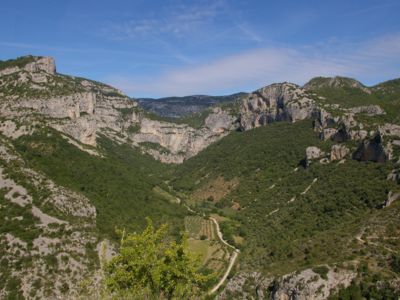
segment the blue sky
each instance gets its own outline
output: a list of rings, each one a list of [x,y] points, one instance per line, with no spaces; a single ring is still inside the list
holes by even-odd
[[[0,59],[7,59],[28,54],[52,56],[56,59],[57,69],[61,73],[85,77],[114,85],[133,97],[156,97],[195,94],[226,94],[242,91],[250,91],[274,82],[289,81],[301,84],[318,75],[328,76],[339,75],[355,77],[369,86],[385,80],[400,77],[400,0],[338,0],[334,1],[310,0],[253,1],[213,0],[135,0],[127,1],[80,0],[62,1],[2,0],[0,24]]]

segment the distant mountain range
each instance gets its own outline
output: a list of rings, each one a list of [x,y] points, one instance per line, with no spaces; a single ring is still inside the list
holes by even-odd
[[[140,106],[149,111],[160,116],[165,117],[179,118],[202,111],[209,107],[219,104],[232,102],[241,98],[247,95],[247,93],[241,92],[230,95],[222,96],[195,95],[180,97],[168,97],[156,99],[150,98],[140,98],[136,99]]]

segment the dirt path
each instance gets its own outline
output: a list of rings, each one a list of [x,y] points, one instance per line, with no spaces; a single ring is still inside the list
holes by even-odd
[[[224,240],[221,230],[220,232],[220,227],[218,222],[215,218],[211,217],[209,218],[214,222],[217,232],[217,234],[221,242],[230,248],[232,248],[234,251],[230,259],[230,261],[228,267],[223,276],[217,284],[217,285],[212,288],[209,292],[209,296],[210,295],[216,292],[225,282],[232,268],[233,267],[240,252],[240,250],[235,248],[234,246],[230,244],[225,240]]]
[[[237,249],[236,249],[231,257],[231,259],[228,267],[222,278],[220,280],[217,285],[212,288],[209,292],[210,295],[214,293],[223,285],[227,278],[237,258],[239,254],[239,250]]]
[[[210,290],[208,294],[210,295],[216,292],[225,282],[229,274],[235,263],[240,252],[240,250],[235,248],[234,246],[230,244],[224,239],[218,222],[215,218],[211,217],[209,219],[214,223],[216,228],[217,234],[218,237],[221,242],[228,247],[234,250],[234,251],[230,259],[228,267],[225,272],[224,274],[217,284]],[[200,214],[189,207],[188,205],[184,204],[184,205],[189,212],[194,213],[200,215]]]

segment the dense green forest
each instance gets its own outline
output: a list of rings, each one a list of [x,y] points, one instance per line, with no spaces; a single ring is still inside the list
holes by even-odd
[[[41,170],[49,176],[57,183],[79,192],[90,198],[97,210],[97,225],[100,233],[113,236],[115,226],[122,226],[132,230],[142,228],[145,224],[145,217],[150,216],[157,222],[167,222],[175,225],[174,230],[178,233],[178,227],[182,228],[185,209],[178,205],[169,203],[166,199],[153,191],[153,187],[161,182],[169,171],[170,167],[155,160],[126,145],[119,145],[104,137],[97,140],[103,157],[92,156],[80,150],[63,139],[57,131],[50,129],[45,129],[30,136],[24,136],[15,141],[16,148],[26,160],[29,166]]]

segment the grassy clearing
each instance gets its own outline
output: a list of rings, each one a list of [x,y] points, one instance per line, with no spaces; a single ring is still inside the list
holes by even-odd
[[[171,203],[174,204],[178,204],[180,203],[180,199],[172,195],[158,186],[155,186],[153,189],[154,192],[159,195],[163,197]]]

